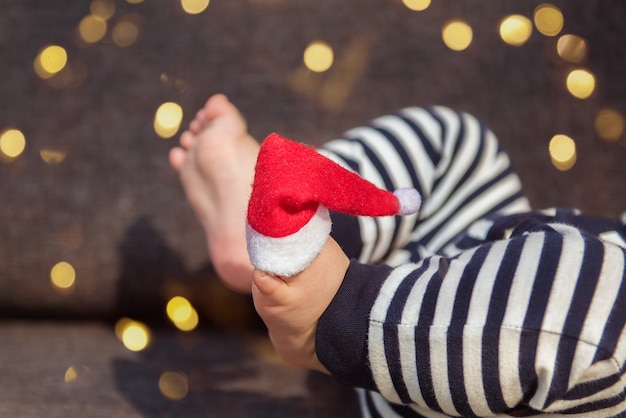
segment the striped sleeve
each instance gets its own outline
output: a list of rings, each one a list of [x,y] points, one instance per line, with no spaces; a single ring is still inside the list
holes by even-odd
[[[509,159],[492,132],[471,115],[443,107],[424,108],[410,107],[395,114],[378,118],[368,125],[350,130],[341,138],[327,143],[320,152],[382,188],[392,190],[402,187],[415,187],[423,195],[423,204],[419,214],[404,217],[358,218],[353,229],[340,231],[333,236],[339,243],[349,245],[355,250],[350,254],[364,263],[383,262],[394,265],[420,259],[427,254],[435,254],[476,220],[496,211],[510,213],[528,209],[528,202],[522,193],[519,179],[511,169]]]
[[[626,322],[625,249],[570,226],[556,224],[538,224],[514,231],[511,239],[495,241],[464,251],[454,257],[431,256],[416,264],[407,264],[396,268],[362,265],[354,261],[336,298],[319,322],[316,344],[319,358],[333,374],[343,381],[379,393],[378,404],[382,400],[400,416],[503,416],[518,409],[547,413],[612,416],[626,410],[624,363],[626,359]]]

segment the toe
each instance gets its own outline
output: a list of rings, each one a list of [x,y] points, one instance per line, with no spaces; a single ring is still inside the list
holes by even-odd
[[[182,133],[180,139],[180,143],[183,149],[191,149],[194,145],[196,141],[196,136],[189,130]]]
[[[186,160],[187,155],[186,151],[179,147],[175,147],[170,150],[169,155],[169,160],[170,164],[175,170],[180,171]]]
[[[252,276],[253,286],[252,284],[253,294],[257,302],[262,301],[262,305],[275,305],[284,303],[286,295],[288,294],[288,284],[280,277],[271,275],[265,272],[255,269]]]

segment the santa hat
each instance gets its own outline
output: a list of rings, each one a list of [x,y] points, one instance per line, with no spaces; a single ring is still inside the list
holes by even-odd
[[[277,134],[271,134],[263,142],[258,156],[252,193],[249,201],[246,230],[248,250],[252,263],[256,268],[275,275],[289,277],[302,271],[312,262],[322,249],[331,230],[330,210],[358,216],[380,216],[405,215],[417,212],[422,199],[416,189],[398,189],[393,193],[383,190],[317,152],[314,148],[284,138]]]

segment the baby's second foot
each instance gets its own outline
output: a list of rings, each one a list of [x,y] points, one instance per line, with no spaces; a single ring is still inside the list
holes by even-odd
[[[248,133],[246,123],[239,111],[224,95],[219,94],[211,97],[189,125],[189,129],[181,135],[180,146],[172,149],[169,156],[171,165],[179,172],[181,181],[188,200],[204,229],[212,263],[225,284],[237,291],[250,293],[252,267],[247,252],[245,236],[245,218],[259,145]]]
[[[256,310],[264,321],[268,329],[271,341],[278,354],[286,361],[297,366],[328,373],[328,371],[318,360],[315,349],[315,337],[318,321],[331,302],[340,287],[350,262],[339,246],[333,239],[329,238],[321,252],[308,268],[295,276],[283,278],[255,270],[253,274],[252,294]]]

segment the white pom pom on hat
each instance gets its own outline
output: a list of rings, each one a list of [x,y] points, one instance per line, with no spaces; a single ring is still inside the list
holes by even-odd
[[[248,207],[246,231],[249,255],[253,266],[268,273],[284,277],[293,276],[308,267],[322,249],[331,230],[330,210],[357,216],[382,216],[405,215],[417,212],[421,204],[421,198],[417,190],[410,188],[399,189],[392,193],[376,186],[317,152],[314,148],[287,139],[277,134],[271,134],[263,142],[257,159],[253,188]]]

